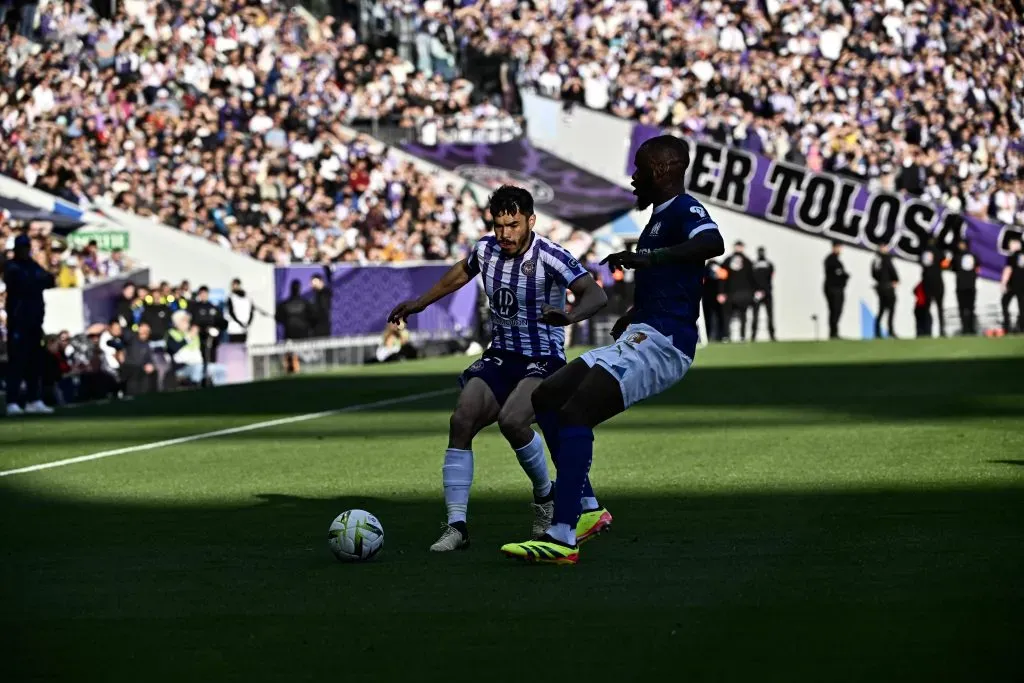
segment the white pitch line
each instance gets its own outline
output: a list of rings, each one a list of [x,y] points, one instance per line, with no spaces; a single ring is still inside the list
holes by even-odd
[[[406,403],[453,393],[455,389],[445,389],[391,398],[363,404],[358,404],[336,409],[282,418],[235,427],[116,449],[8,470],[0,472],[0,477],[33,472],[97,460],[109,457],[177,445],[212,438],[231,435],[342,414]]]

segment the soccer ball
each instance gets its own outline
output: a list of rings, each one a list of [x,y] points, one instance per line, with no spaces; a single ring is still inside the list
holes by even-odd
[[[346,562],[356,562],[369,560],[379,552],[383,545],[384,534],[382,525],[375,516],[364,510],[354,509],[345,512],[336,517],[330,526],[328,538],[329,547],[338,560]]]

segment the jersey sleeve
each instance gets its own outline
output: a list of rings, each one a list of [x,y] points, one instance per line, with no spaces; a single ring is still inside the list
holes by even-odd
[[[580,277],[588,274],[587,269],[565,249],[559,245],[548,243],[540,249],[540,259],[547,272],[561,285],[566,287]]]
[[[705,207],[694,199],[685,210],[683,218],[683,227],[686,239],[692,239],[697,235],[712,230],[718,230],[719,226],[711,217],[709,213]]]
[[[471,277],[474,277],[481,272],[480,261],[481,241],[477,241],[474,245],[466,260],[466,267]]]

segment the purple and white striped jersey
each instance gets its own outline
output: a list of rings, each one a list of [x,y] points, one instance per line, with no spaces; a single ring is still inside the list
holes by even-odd
[[[549,304],[563,309],[566,303],[566,291],[571,282],[589,273],[566,249],[535,233],[530,244],[524,253],[516,257],[505,257],[493,235],[486,235],[478,241],[466,261],[470,274],[481,274],[489,302],[492,339],[491,348],[514,352],[529,357],[557,356],[564,359],[564,328],[541,323],[542,306]]]

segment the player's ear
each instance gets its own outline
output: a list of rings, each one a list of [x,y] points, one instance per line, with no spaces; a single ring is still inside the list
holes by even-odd
[[[536,214],[531,214],[528,219],[528,226],[531,231],[535,228],[536,220]]]

